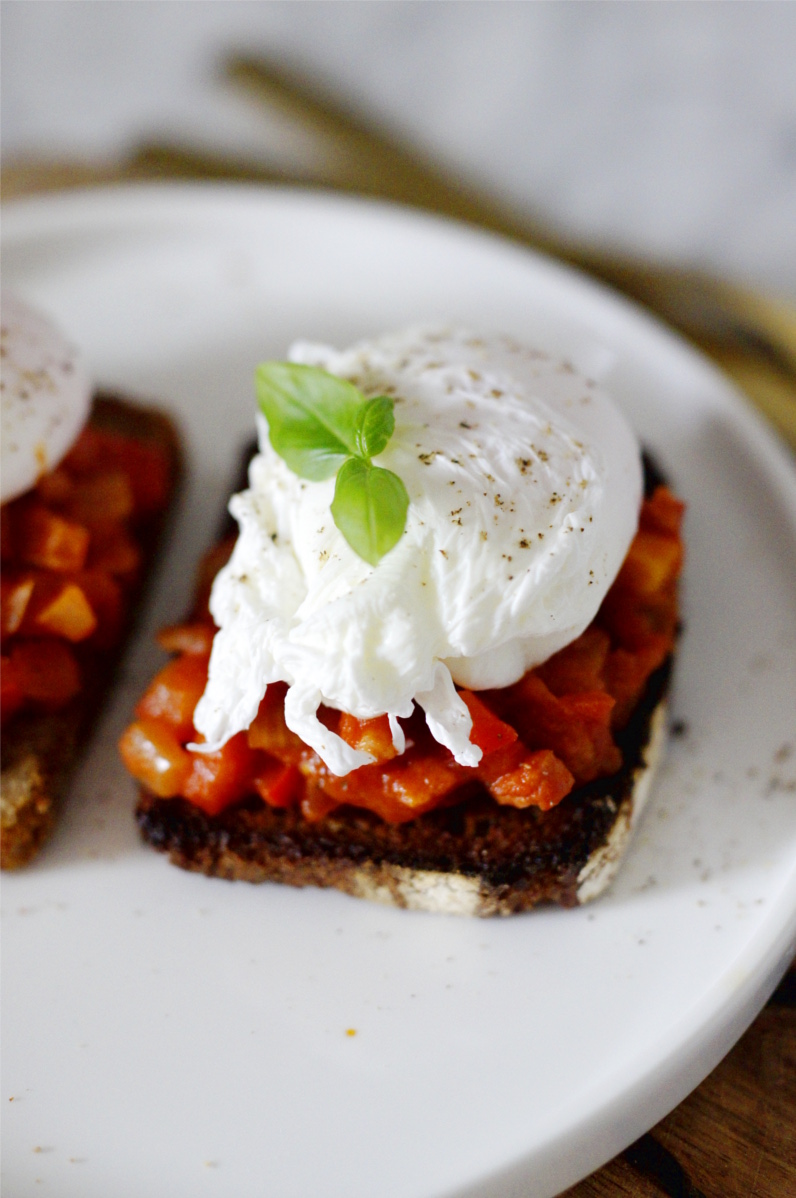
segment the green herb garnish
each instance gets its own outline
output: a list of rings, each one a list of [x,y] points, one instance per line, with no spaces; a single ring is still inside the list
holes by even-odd
[[[319,368],[282,362],[267,362],[256,368],[257,399],[269,425],[269,439],[274,450],[297,476],[316,482],[337,475],[331,513],[335,524],[353,550],[373,567],[397,542],[404,531],[409,500],[405,485],[395,473],[373,464],[371,459],[384,451],[394,431],[393,399],[383,396],[367,399],[354,385]]]

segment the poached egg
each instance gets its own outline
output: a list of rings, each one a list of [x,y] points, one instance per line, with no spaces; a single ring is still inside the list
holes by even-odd
[[[88,376],[76,351],[49,319],[15,297],[3,294],[0,313],[0,378],[2,445],[0,500],[4,503],[30,490],[40,477],[54,468],[71,448],[87,419],[91,403],[92,390]]]
[[[259,452],[250,466],[249,489],[230,500],[241,531],[234,552],[212,587],[211,611],[217,625],[206,690],[195,711],[194,723],[210,752],[252,723],[269,682],[286,681],[285,723],[316,751],[332,772],[340,776],[374,760],[329,730],[317,715],[321,704],[366,719],[387,714],[397,752],[406,744],[399,720],[420,705],[432,734],[463,765],[476,766],[482,751],[470,741],[471,717],[455,686],[478,690],[507,686],[580,635],[592,621],[625,556],[636,529],[643,489],[639,447],[623,415],[607,395],[567,364],[504,336],[483,336],[464,330],[407,330],[339,350],[300,342],[289,352],[292,361],[317,366],[352,382],[368,397],[385,394],[395,399],[395,433],[376,462],[400,476],[411,498],[405,530],[395,547],[373,568],[357,556],[332,521],[334,479],[311,483],[296,476],[270,446],[265,420],[258,416]]]

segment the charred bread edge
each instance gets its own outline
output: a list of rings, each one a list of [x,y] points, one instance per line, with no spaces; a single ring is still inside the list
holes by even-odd
[[[518,811],[498,805],[485,794],[469,797],[452,807],[435,811],[406,824],[391,827],[369,812],[341,807],[316,824],[309,824],[295,811],[274,810],[254,797],[213,818],[181,799],[159,799],[143,790],[136,814],[143,838],[183,869],[232,880],[265,881],[335,888],[356,896],[404,908],[463,915],[508,915],[548,901],[571,907],[595,899],[613,880],[650,791],[665,740],[667,698],[672,666],[671,658],[652,677],[621,739],[625,762],[616,774],[576,789],[554,812]],[[486,825],[491,833],[506,834],[512,842],[509,855],[500,862],[483,861],[466,821]],[[435,869],[421,840],[432,840],[440,832],[440,863]],[[450,854],[458,849],[462,861],[451,865]]]
[[[116,649],[99,660],[88,676],[84,690],[61,711],[43,714],[22,714],[10,721],[3,733],[0,802],[2,837],[0,844],[0,869],[16,869],[30,862],[53,830],[61,801],[81,751],[88,740],[134,627],[170,514],[173,510],[182,470],[182,456],[176,427],[164,413],[114,394],[96,392],[89,422],[101,428],[156,441],[170,454],[171,484],[167,507],[147,520],[141,527],[140,542],[144,556],[141,579],[132,597],[124,635]]]

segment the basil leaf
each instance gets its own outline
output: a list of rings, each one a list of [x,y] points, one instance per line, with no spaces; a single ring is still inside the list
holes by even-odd
[[[394,412],[394,401],[386,396],[377,396],[362,403],[359,410],[356,433],[359,455],[365,458],[375,457],[383,451],[393,434],[395,425]]]
[[[349,455],[358,453],[358,419],[363,397],[353,385],[318,368],[283,362],[268,362],[258,366],[256,373],[257,399],[268,423],[270,441],[274,449],[294,473],[303,478],[318,481],[332,477]]]
[[[355,553],[373,566],[398,542],[404,530],[409,502],[409,496],[401,479],[392,472],[357,457],[350,457],[338,472],[331,511],[335,524]]]

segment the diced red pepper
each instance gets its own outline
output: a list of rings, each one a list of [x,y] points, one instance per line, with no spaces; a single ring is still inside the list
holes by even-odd
[[[174,730],[160,720],[140,719],[131,724],[122,735],[119,745],[121,756],[128,771],[149,790],[160,797],[167,798],[183,794],[192,768],[192,756],[182,747]]]
[[[278,808],[288,808],[297,798],[301,788],[302,776],[296,765],[283,763],[271,758],[266,758],[263,764],[253,776],[253,787],[269,805]]]
[[[660,591],[679,574],[682,563],[683,552],[681,542],[671,535],[640,530],[636,535],[621,569],[619,577],[619,585],[627,587],[640,597],[646,598]]]
[[[68,474],[79,477],[87,475],[99,467],[102,462],[103,440],[103,434],[97,427],[89,423],[83,429],[61,464]]]
[[[74,576],[73,580],[83,591],[98,619],[98,626],[93,635],[92,644],[99,649],[112,648],[117,644],[123,631],[125,615],[125,604],[122,590],[118,582],[104,571],[94,568],[82,571]]]
[[[309,751],[298,736],[287,727],[284,717],[284,699],[287,687],[284,683],[270,683],[259,708],[258,713],[248,730],[248,744],[254,749],[260,749],[285,762],[299,764]]]
[[[518,683],[502,692],[490,692],[519,733],[524,744],[531,750],[551,749],[581,783],[609,774],[618,768],[619,755],[610,732],[610,715],[614,702],[610,695],[596,690],[585,695],[555,697],[536,672],[531,670]]]
[[[97,618],[82,589],[74,583],[68,582],[62,584],[53,598],[36,612],[35,623],[38,628],[46,633],[62,637],[74,643],[87,639],[97,627]]]
[[[341,713],[337,734],[353,748],[371,754],[377,762],[385,762],[395,757],[397,753],[393,743],[387,714],[370,719],[361,720],[347,713]]]
[[[541,750],[531,754],[514,770],[497,779],[489,788],[491,795],[500,804],[513,806],[522,809],[533,805],[545,811],[557,805],[573,788],[575,780],[571,772],[550,750]]]
[[[134,574],[140,566],[142,555],[140,549],[123,527],[114,524],[107,529],[92,528],[92,538],[87,562],[88,568],[102,571],[110,575],[123,578]]]
[[[43,476],[37,482],[36,490],[42,502],[49,506],[61,507],[66,504],[74,493],[75,485],[68,473],[63,467],[58,467]]]
[[[484,701],[471,691],[462,689],[459,694],[470,712],[473,722],[470,734],[470,740],[481,749],[485,756],[514,743],[518,736],[516,729],[503,721],[491,711]]]
[[[604,629],[591,625],[577,639],[536,668],[536,672],[550,690],[557,696],[572,693],[605,690],[604,669],[610,645],[608,633]]]
[[[22,560],[32,565],[58,572],[73,572],[82,570],[88,552],[90,537],[89,531],[83,526],[49,511],[44,505],[34,503],[27,506],[20,514],[17,549]]]
[[[75,486],[67,507],[68,514],[77,522],[90,527],[97,523],[118,522],[130,516],[134,509],[134,493],[129,479],[125,471],[116,469],[104,471],[82,480],[79,486]]]
[[[191,771],[182,790],[183,795],[210,815],[216,815],[252,789],[252,778],[259,757],[249,746],[245,732],[233,736],[221,749],[211,753],[192,752],[191,757]]]
[[[686,505],[680,500],[665,486],[658,486],[650,497],[646,499],[642,507],[640,522],[641,529],[667,534],[679,539]]]
[[[196,622],[177,625],[164,628],[157,635],[158,644],[166,651],[172,653],[182,653],[209,657],[216,630],[209,622]]]
[[[180,740],[187,741],[193,738],[193,712],[206,687],[208,662],[204,657],[186,655],[174,659],[159,671],[136,706],[136,716],[141,719],[162,720],[172,728]]]
[[[15,679],[24,698],[39,703],[46,708],[58,708],[79,692],[81,684],[79,669],[72,650],[63,641],[53,638],[40,641],[19,641],[11,648],[10,659]]]

